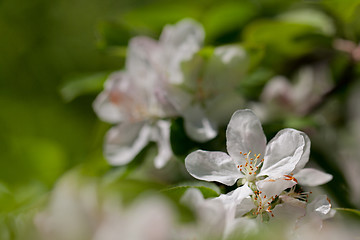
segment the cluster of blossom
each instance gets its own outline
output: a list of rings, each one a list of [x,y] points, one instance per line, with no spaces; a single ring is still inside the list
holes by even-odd
[[[112,165],[123,165],[129,162],[151,141],[157,142],[158,154],[154,161],[156,168],[162,168],[172,156],[169,137],[170,133],[170,123],[169,118],[179,116],[184,117],[184,127],[189,137],[198,142],[203,142],[213,139],[217,134],[218,124],[226,124],[231,114],[241,105],[242,100],[235,90],[236,83],[246,65],[246,52],[239,46],[223,46],[214,49],[208,58],[202,57],[199,52],[204,39],[204,30],[199,24],[186,18],[173,26],[166,26],[163,31],[158,42],[146,37],[136,37],[130,40],[126,62],[126,70],[117,72],[111,75],[105,84],[105,89],[97,98],[94,103],[94,110],[102,120],[118,125],[110,130],[106,136],[105,151],[105,156]],[[220,110],[215,112],[214,108]]]
[[[198,219],[195,231],[184,230],[177,236],[196,237],[202,239],[226,239],[236,232],[244,235],[250,230],[256,231],[263,222],[271,222],[275,219],[287,219],[288,229],[298,229],[310,223],[320,228],[323,220],[334,215],[329,199],[323,194],[308,203],[309,193],[302,191],[301,186],[310,187],[321,185],[331,180],[333,176],[312,168],[304,168],[309,160],[310,150],[310,139],[305,133],[291,128],[281,130],[268,144],[259,119],[251,110],[236,110],[244,106],[243,100],[236,91],[237,85],[248,64],[246,51],[238,45],[221,46],[207,51],[202,50],[204,31],[198,23],[188,19],[171,26],[165,27],[158,41],[145,37],[136,37],[130,40],[125,69],[111,75],[105,84],[105,90],[99,95],[94,103],[94,109],[102,120],[116,124],[107,134],[104,149],[105,155],[111,165],[126,165],[151,141],[157,142],[158,153],[154,160],[156,168],[162,168],[173,155],[170,142],[170,118],[183,117],[186,134],[196,142],[206,142],[216,137],[219,126],[224,125],[230,120],[226,132],[226,141],[227,153],[198,150],[188,155],[185,160],[186,170],[194,177],[200,180],[213,181],[229,186],[238,185],[235,190],[212,199],[204,199],[202,193],[194,189],[188,190],[181,199],[183,203],[194,209]],[[269,102],[278,96],[283,97],[283,92],[291,93],[302,92],[303,95],[290,94],[285,96],[290,105],[299,106],[298,102],[306,100],[313,102],[308,96],[313,88],[308,88],[309,83],[301,84],[298,91],[290,86],[284,91],[279,86],[285,86],[282,79],[277,78],[270,82],[262,95],[269,96]],[[305,69],[302,74],[311,74],[311,69]],[[277,89],[281,92],[271,93],[270,89]],[[308,109],[294,109],[301,113]],[[112,226],[111,220],[104,228]]]
[[[288,219],[291,215],[294,229],[303,223],[309,221],[321,228],[322,220],[333,216],[334,212],[331,208],[330,200],[324,195],[320,195],[308,204],[309,192],[303,192],[299,186],[316,186],[326,183],[332,179],[331,175],[312,168],[304,168],[309,159],[310,149],[310,141],[305,133],[292,129],[283,129],[266,145],[266,139],[259,120],[251,110],[238,110],[233,114],[226,131],[228,154],[221,152],[213,152],[198,150],[188,155],[185,160],[186,168],[192,176],[198,179],[208,181],[216,181],[229,186],[233,185],[237,182],[240,187],[229,193],[220,195],[217,199],[204,200],[208,202],[221,202],[223,207],[225,216],[219,216],[219,221],[225,222],[225,235],[239,225],[243,227],[252,223],[254,218],[267,222],[272,218]],[[201,205],[199,198],[194,196],[184,196],[190,198],[199,199],[190,201],[197,206]],[[195,193],[187,193],[194,195]]]
[[[334,215],[326,196],[319,196],[308,204],[301,200],[299,195],[291,191],[281,195],[282,199],[276,206],[274,210],[275,219],[265,223],[251,214],[246,214],[254,205],[253,197],[244,197],[252,192],[243,188],[241,196],[233,193],[210,199],[205,199],[200,191],[195,188],[188,189],[180,201],[195,212],[196,222],[179,222],[179,213],[173,202],[158,193],[148,192],[137,197],[133,202],[125,204],[119,195],[104,191],[97,181],[85,179],[75,171],[63,177],[58,183],[51,195],[50,202],[44,210],[36,215],[35,221],[40,239],[71,240],[158,240],[211,239],[217,240],[226,239],[257,239],[264,230],[269,238],[281,236],[285,239],[304,238],[308,239],[337,239],[341,236],[351,236],[331,227],[330,229],[335,235],[329,238],[327,232],[319,232],[322,220]],[[264,214],[260,219],[264,220]],[[251,236],[256,238],[246,238]]]

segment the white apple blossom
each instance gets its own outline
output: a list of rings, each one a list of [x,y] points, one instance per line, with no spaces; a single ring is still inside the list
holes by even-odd
[[[242,179],[241,183],[253,183],[264,178],[276,179],[285,177],[289,179],[297,179],[300,184],[313,186],[325,183],[331,180],[332,176],[314,169],[302,169],[309,160],[310,146],[310,141],[305,133],[292,129],[282,129],[266,146],[266,139],[259,120],[251,110],[238,110],[233,115],[228,125],[226,133],[228,154],[221,152],[213,152],[198,150],[188,155],[185,160],[185,164],[188,171],[192,176],[200,180],[220,182],[226,185],[234,185],[238,179]]]
[[[190,59],[194,53],[198,51],[203,41],[204,35],[202,27],[192,20],[186,19],[172,26],[166,26],[163,31],[158,42],[150,38],[144,37],[136,37],[130,40],[126,62],[126,70],[112,74],[106,82],[104,91],[98,96],[93,105],[95,112],[104,121],[119,125],[109,130],[106,137],[105,148],[105,155],[111,165],[123,165],[129,162],[151,141],[155,141],[158,146],[159,152],[155,160],[155,166],[159,168],[163,167],[172,155],[169,139],[170,131],[170,122],[163,118],[172,117],[178,115],[177,111],[182,103],[180,91],[173,88],[171,84],[182,82],[183,76],[180,68],[181,62]]]
[[[269,80],[269,81],[265,86],[260,96],[260,103],[254,103],[253,106],[254,112],[263,120],[268,120],[277,117],[284,117],[293,115],[302,116],[306,114],[310,109],[312,107],[320,101],[324,94],[330,90],[332,86],[330,72],[328,68],[325,64],[320,63],[312,66],[305,66],[299,69],[294,77],[294,81],[291,81],[287,78],[283,76],[276,76]]]
[[[184,63],[184,71],[185,73],[184,82],[178,86],[188,95],[188,100],[179,111],[184,119],[184,125],[187,135],[192,139],[199,142],[204,142],[212,139],[217,136],[219,126],[226,124],[234,111],[243,105],[244,101],[236,89],[237,85],[244,74],[248,66],[248,57],[246,51],[239,45],[225,45],[214,49],[210,57],[205,57],[200,55],[196,55],[189,61]],[[217,108],[217,112],[212,110]]]
[[[227,225],[228,224],[227,213],[224,206],[221,201],[213,199],[204,199],[201,191],[195,188],[192,188],[187,190],[184,194],[181,199],[181,203],[185,204],[194,211],[196,218],[196,223],[191,225],[196,229],[187,232],[189,239],[208,239],[212,237],[216,239],[222,239]]]
[[[37,214],[35,218],[35,225],[38,231],[40,239],[69,240],[126,240],[130,239],[135,240],[164,240],[175,239],[177,225],[176,220],[177,215],[172,205],[165,197],[155,194],[145,194],[138,197],[129,205],[124,206],[118,196],[111,194],[104,194],[96,183],[86,180],[75,174],[71,173],[62,178],[55,187],[51,195],[50,200],[46,207]]]

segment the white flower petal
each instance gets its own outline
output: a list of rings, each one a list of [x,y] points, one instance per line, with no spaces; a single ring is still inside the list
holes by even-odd
[[[93,108],[95,112],[101,120],[106,122],[113,123],[118,123],[124,120],[125,116],[128,115],[124,111],[124,105],[127,105],[127,102],[122,101],[126,98],[126,93],[128,89],[128,84],[130,80],[129,76],[124,72],[121,71],[111,74],[105,83],[105,87],[104,91],[99,94],[93,103]]]
[[[294,169],[296,165],[300,160],[304,153],[305,143],[306,145],[305,139],[302,133],[294,129],[283,129],[271,140],[267,146],[263,166],[260,173],[262,175],[267,175],[276,178],[280,176],[290,174]]]
[[[157,142],[158,148],[158,153],[154,160],[154,164],[156,168],[162,168],[169,160],[172,156],[173,154],[170,143],[170,122],[168,121],[163,120],[159,120],[156,124],[157,127],[153,129],[153,140]]]
[[[262,92],[260,97],[263,103],[264,102],[275,102],[282,103],[282,105],[286,105],[284,104],[291,105],[292,103],[292,97],[293,91],[292,86],[287,78],[286,78],[282,76],[276,76],[269,80],[269,81],[265,86]]]
[[[270,198],[273,196],[280,195],[280,193],[284,190],[293,186],[296,185],[296,182],[292,180],[288,180],[284,178],[279,178],[275,179],[267,179],[259,181],[256,185],[257,185],[258,189],[262,192],[262,196],[265,196],[266,194],[266,198]]]
[[[259,120],[254,113],[250,110],[246,109],[247,110],[239,110],[234,113],[228,125],[226,133],[227,141],[227,149],[231,157],[238,160],[244,159],[243,155],[239,152],[247,153],[251,150],[253,154],[259,154],[263,155],[265,150],[266,144],[266,138],[263,131],[261,124]]]
[[[228,64],[232,62],[237,60],[237,61],[245,59],[247,54],[245,50],[239,46],[233,45],[224,45],[226,46],[217,47],[214,52],[215,56],[220,58],[221,60],[224,64]]]
[[[226,185],[233,185],[237,180],[243,176],[241,172],[237,169],[236,164],[233,159],[225,153],[221,152],[211,152],[200,150],[198,150],[188,155],[185,159],[185,165],[188,172],[194,177],[201,180],[210,181],[215,181],[220,182]]]
[[[111,165],[123,165],[128,163],[148,144],[150,136],[152,130],[150,126],[145,122],[141,122],[139,123],[122,123],[115,127],[111,128],[108,132],[106,136],[106,140],[104,148],[105,156]]]
[[[199,142],[204,142],[213,139],[217,134],[217,127],[215,123],[210,121],[205,114],[202,108],[198,105],[194,105],[186,109],[187,110],[183,113],[185,124],[185,129],[188,136],[192,139]]]
[[[225,205],[229,204],[233,204],[237,205],[241,203],[244,199],[253,194],[253,191],[249,188],[247,184],[237,188],[234,190],[226,194],[223,194],[216,198],[214,199],[218,199],[222,201]],[[250,208],[248,211],[249,211],[252,209]]]
[[[200,190],[196,188],[190,188],[184,193],[180,200],[180,202],[194,208],[198,208],[197,207],[202,205],[204,201],[204,198]]]
[[[299,184],[307,186],[316,186],[324,184],[332,180],[333,176],[330,174],[325,173],[321,171],[311,168],[305,168],[294,174],[294,177],[298,180]]]
[[[160,37],[160,41],[162,45],[169,46],[169,45],[176,48],[182,46],[186,40],[190,38],[194,40],[195,43],[200,46],[202,43],[204,39],[205,35],[203,27],[200,24],[193,20],[189,19],[185,19],[180,21],[174,25],[166,25],[163,30]]]
[[[301,157],[294,170],[293,169],[293,173],[296,173],[302,169],[303,169],[306,164],[309,160],[310,152],[311,142],[309,138],[305,133],[301,132],[299,133],[303,136],[305,143],[305,147],[304,145],[303,153]]]
[[[178,84],[183,82],[183,74],[181,70],[181,64],[183,61],[190,60],[193,55],[199,50],[203,42],[204,38],[204,30],[200,24],[190,19],[186,19],[181,21],[174,25],[168,25],[164,28],[159,41],[164,51],[163,54],[163,64],[167,66],[166,70],[169,74],[169,82]]]
[[[134,80],[140,83],[149,84],[154,83],[143,80],[154,79],[156,75],[155,71],[156,69],[154,65],[158,61],[159,53],[159,48],[158,43],[154,40],[150,38],[146,37],[135,37],[130,40],[128,48],[126,63],[126,67],[130,75],[134,76]]]

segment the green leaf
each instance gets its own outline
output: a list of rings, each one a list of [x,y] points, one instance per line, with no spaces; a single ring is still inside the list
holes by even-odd
[[[282,21],[302,24],[306,24],[314,27],[318,29],[324,34],[329,36],[334,34],[335,32],[335,28],[333,20],[323,12],[314,9],[308,8],[299,8],[301,9],[297,9],[286,12],[278,16],[277,19],[281,20]]]
[[[61,95],[65,101],[69,102],[80,96],[88,94],[94,94],[98,93],[103,89],[103,85],[109,74],[109,72],[99,72],[101,73],[97,73],[88,75],[76,76],[69,79],[67,81],[61,88],[60,91]]]
[[[269,56],[270,53],[275,54],[279,54],[290,57],[298,57],[311,51],[317,46],[319,46],[318,39],[312,36],[321,35],[319,29],[313,26],[305,24],[271,20],[260,20],[251,24],[245,29],[243,35],[246,44],[257,44],[266,47]]]
[[[347,23],[354,19],[358,17],[357,12],[358,8],[360,5],[360,1],[358,0],[326,0],[322,1],[322,5],[323,4],[339,18],[344,22]]]
[[[334,208],[335,210],[340,211],[349,212],[355,214],[360,217],[360,210],[347,208]]]
[[[356,217],[356,218],[360,219],[360,210],[348,208],[333,208],[337,211],[343,212],[345,213],[349,213]]]
[[[126,25],[121,23],[117,21],[109,21],[105,22],[100,22],[97,28],[98,32],[98,40],[97,44],[99,48],[103,49],[104,48],[116,46],[126,46],[128,42],[129,39],[135,35]]]
[[[200,10],[197,6],[195,2],[192,4],[185,4],[181,2],[174,2],[172,1],[168,3],[156,3],[143,7],[137,8],[130,12],[124,14],[121,20],[129,26],[129,28],[133,29],[140,33],[147,35],[152,35],[154,38],[166,24],[173,23],[182,19],[186,16],[188,17],[197,18],[200,14]]]
[[[260,95],[262,91],[263,88],[270,78],[274,76],[276,74],[271,70],[267,68],[261,67],[254,71],[243,78],[240,82],[239,92],[244,96],[249,99],[257,99]]]
[[[180,199],[187,190],[193,188],[199,189],[205,198],[211,198],[218,197],[219,195],[217,192],[210,188],[202,186],[178,186],[174,187],[162,190],[162,194],[163,193],[174,199],[180,200]]]
[[[210,41],[232,31],[236,31],[239,35],[239,30],[252,18],[257,14],[256,9],[254,5],[249,3],[245,1],[239,1],[235,2],[220,2],[214,6],[208,11],[204,15],[201,22],[203,22],[206,33],[207,40]]]
[[[30,181],[40,181],[47,185],[51,185],[61,174],[65,168],[66,161],[67,161],[63,147],[57,142],[51,139],[34,137],[20,136],[12,136],[10,135],[7,140],[8,147],[11,153],[12,162],[4,161],[0,163],[0,172],[1,178],[10,183],[22,184],[23,183],[27,184]]]

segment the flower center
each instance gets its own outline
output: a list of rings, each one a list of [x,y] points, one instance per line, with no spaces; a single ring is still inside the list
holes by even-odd
[[[255,215],[263,214],[264,213],[269,213],[273,218],[274,216],[272,210],[273,206],[271,205],[278,196],[277,195],[269,197],[268,198],[265,194],[264,196],[261,191],[254,191],[255,195],[253,197],[254,202],[257,207],[255,211],[252,213]]]
[[[256,178],[256,174],[258,174],[260,170],[261,166],[262,162],[263,164],[264,159],[260,159],[260,155],[262,154],[251,154],[251,151],[250,151],[247,153],[239,152],[245,157],[245,161],[246,161],[244,165],[238,165],[237,168],[244,174],[247,181],[251,182],[255,180]]]

